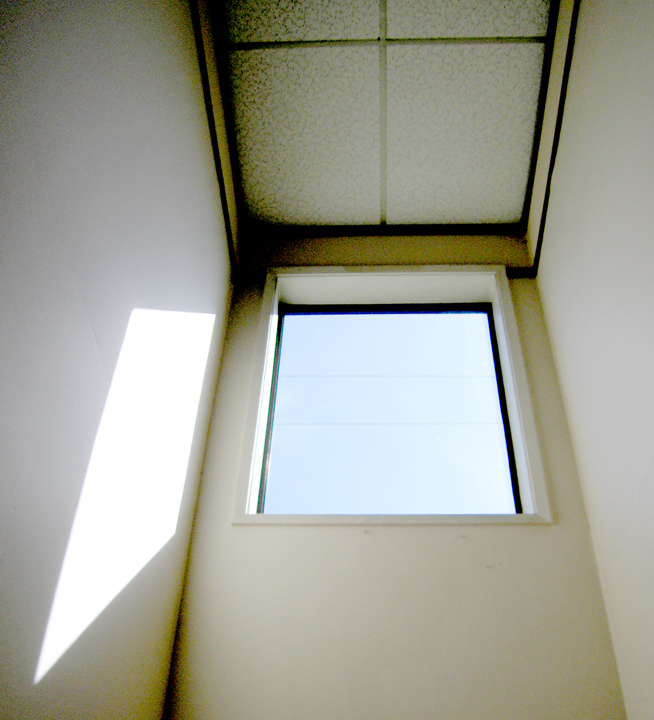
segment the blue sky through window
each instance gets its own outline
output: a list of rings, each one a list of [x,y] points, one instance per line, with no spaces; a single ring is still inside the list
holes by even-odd
[[[485,312],[394,312],[389,313],[285,314],[264,507],[266,514],[512,514],[515,510],[508,456],[495,371],[488,318]]]

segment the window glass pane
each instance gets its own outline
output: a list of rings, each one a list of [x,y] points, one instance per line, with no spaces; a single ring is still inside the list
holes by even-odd
[[[484,312],[400,312],[396,313],[292,314],[284,315],[272,433],[269,451],[264,512],[277,514],[507,514],[515,512],[511,476],[493,356],[488,315]]]

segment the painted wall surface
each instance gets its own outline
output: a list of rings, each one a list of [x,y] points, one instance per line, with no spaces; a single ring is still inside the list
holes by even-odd
[[[629,717],[633,720],[651,719],[654,705],[654,487],[654,233],[654,80],[654,5],[644,0],[603,0],[582,2],[560,146],[554,175],[539,277],[539,283],[578,462]]]
[[[38,0],[1,4],[0,142],[0,718],[159,718],[162,708],[193,509],[229,294],[228,264],[224,228],[188,7],[179,1],[96,0],[76,2]],[[217,321],[177,533],[99,617],[36,686],[33,680],[46,624],[93,443],[131,310],[135,307],[215,313]]]
[[[512,285],[548,481],[555,523],[541,526],[475,525],[387,526],[233,526],[232,520],[253,366],[253,352],[262,288],[240,287],[230,321],[202,484],[175,676],[175,717],[187,719],[292,720],[374,719],[507,720],[602,720],[624,718],[620,688],[575,464],[535,283],[515,280]]]

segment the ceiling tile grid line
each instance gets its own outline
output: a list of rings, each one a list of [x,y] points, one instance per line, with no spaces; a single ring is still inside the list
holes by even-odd
[[[245,201],[252,217],[262,222],[297,225],[519,223],[528,183],[545,43],[543,23],[524,24],[529,4],[532,17],[547,19],[547,1],[489,0],[486,15],[509,9],[519,21],[513,29],[542,34],[497,36],[480,33],[474,37],[389,37],[393,14],[406,0],[379,0],[373,38],[253,40],[257,33],[233,34],[229,55],[237,146]],[[331,27],[343,18],[342,0],[323,0],[310,6],[330,5]],[[246,0],[245,7],[287,5],[293,13],[301,5],[289,0]],[[460,0],[451,4],[470,11],[474,0]],[[424,22],[423,36],[435,25]],[[444,5],[437,0],[429,0],[429,7]],[[485,29],[473,23],[463,29]],[[425,11],[425,1],[416,4]]]
[[[286,48],[320,46],[330,47],[347,46],[415,45],[428,44],[509,44],[529,43],[544,44],[547,40],[547,36],[517,36],[499,37],[463,37],[393,38],[322,40],[308,40],[229,43],[229,51],[275,48]]]

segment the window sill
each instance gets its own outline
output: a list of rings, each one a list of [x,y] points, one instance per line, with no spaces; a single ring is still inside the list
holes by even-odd
[[[549,525],[552,521],[535,514],[475,515],[462,514],[458,515],[315,515],[276,515],[275,514],[244,514],[233,519],[233,525],[334,525],[371,526],[444,525]]]

